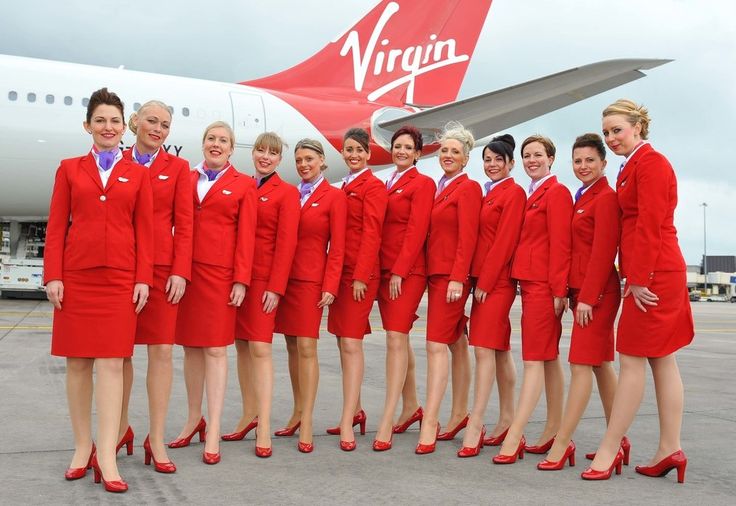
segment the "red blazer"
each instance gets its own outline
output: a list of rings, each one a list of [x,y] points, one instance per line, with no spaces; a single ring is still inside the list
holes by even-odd
[[[647,286],[656,271],[684,271],[686,267],[678,242],[673,220],[677,199],[677,184],[675,174],[671,165],[663,155],[655,151],[649,144],[644,144],[626,164],[619,176],[616,185],[619,205],[622,211],[622,222],[620,252],[620,261],[622,276],[627,278],[629,284]]]
[[[197,184],[200,174],[193,170],[191,174],[194,206],[193,247],[193,261],[233,269],[233,282],[250,285],[253,263],[256,221],[256,187],[254,179],[238,172],[232,165],[215,183],[200,203],[197,191]]]
[[[376,278],[380,275],[379,260],[378,256],[381,243],[382,227],[386,210],[388,197],[384,183],[374,176],[370,170],[366,171],[342,188],[347,197],[347,217],[345,239],[344,273],[354,280],[359,280],[366,283],[371,279]]]
[[[525,212],[526,194],[523,188],[515,183],[513,179],[508,179],[495,186],[483,199],[480,214],[478,239],[471,267],[471,276],[477,279],[477,287],[490,293],[501,279],[510,282],[511,274],[511,265],[514,253],[518,243]]]
[[[267,281],[266,290],[282,295],[285,293],[289,274],[297,243],[297,234],[300,214],[299,193],[295,187],[283,181],[278,174],[273,174],[257,191],[257,224],[255,238],[255,251],[252,278]]]
[[[145,168],[122,158],[113,168],[106,188],[102,188],[102,182],[93,154],[83,156],[62,161],[57,171],[50,206],[46,235],[44,258],[44,282],[63,279],[63,271],[105,267],[134,271],[136,282],[151,285],[153,280],[153,200],[149,176]]]
[[[411,274],[425,275],[426,268],[425,245],[436,188],[435,183],[430,177],[420,174],[416,167],[411,167],[388,191],[388,203],[384,221],[380,254],[381,269],[404,278]]]
[[[427,253],[428,275],[442,274],[449,275],[450,280],[463,282],[467,280],[477,240],[482,193],[478,183],[469,179],[465,173],[452,180],[434,200],[427,242]]]
[[[325,179],[314,191],[301,209],[298,231],[298,238],[296,252],[291,268],[290,279],[322,283],[321,291],[337,295],[342,271],[345,249],[345,236],[347,213],[347,199],[344,192],[334,187]]]
[[[185,160],[170,154],[161,148],[149,170],[154,206],[153,224],[154,232],[154,265],[171,266],[170,275],[178,275],[189,280],[191,274],[193,210],[191,203],[191,184],[189,163]],[[123,152],[124,159],[133,161],[132,149]]]
[[[557,182],[556,176],[551,176],[527,200],[524,222],[512,266],[512,277],[519,280],[540,281],[547,281],[554,297],[567,297],[567,285],[571,256],[571,223],[573,211],[572,197],[565,186]]]
[[[574,206],[574,212],[572,220],[572,238],[571,265],[568,284],[570,288],[581,289],[577,300],[594,307],[605,293],[620,290],[620,281],[614,263],[618,247],[620,223],[620,214],[616,194],[608,184],[607,178],[603,176],[578,199]]]

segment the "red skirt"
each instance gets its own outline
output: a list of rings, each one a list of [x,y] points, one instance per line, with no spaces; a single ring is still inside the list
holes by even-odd
[[[694,327],[692,313],[686,283],[686,272],[656,272],[648,289],[660,298],[656,306],[647,306],[646,314],[637,308],[631,295],[624,298],[622,311],[618,324],[616,349],[620,353],[651,358],[664,357],[689,344],[694,336]]]
[[[165,291],[166,286],[171,270],[171,266],[155,266],[153,286],[149,289],[149,297],[146,305],[138,316],[135,344],[158,345],[164,344],[173,345],[175,340],[176,322],[179,305],[168,302],[168,296]]]
[[[220,347],[233,344],[234,340],[236,317],[236,307],[229,304],[233,283],[233,269],[193,261],[192,265],[191,282],[181,301],[177,320],[175,340],[176,344],[191,347]]]
[[[401,294],[396,300],[391,300],[389,294],[389,284],[391,276],[391,272],[385,272],[382,277],[378,292],[378,304],[383,327],[387,331],[392,331],[407,334],[411,331],[414,322],[418,319],[417,310],[422,297],[426,289],[427,283],[426,277],[422,275],[410,275],[402,281]]]
[[[319,332],[324,308],[317,307],[322,295],[321,284],[317,282],[289,279],[285,295],[281,299],[276,314],[274,331],[288,336],[319,338]]]
[[[336,299],[329,308],[328,315],[328,331],[336,336],[358,339],[363,339],[365,335],[371,333],[371,327],[369,321],[369,316],[375,300],[380,282],[378,278],[369,280],[364,299],[356,302],[353,297],[352,280],[350,275],[342,275]]]
[[[488,293],[485,302],[479,303],[473,298],[470,320],[469,345],[476,346],[502,351],[510,351],[511,324],[509,316],[510,310],[516,296],[516,281],[499,280],[493,290]]]
[[[556,359],[559,353],[559,342],[562,330],[561,325],[562,312],[559,317],[555,315],[554,309],[553,296],[548,283],[544,281],[528,281],[520,280],[522,307],[521,327],[522,333],[522,360],[527,361],[548,361]]]
[[[237,310],[236,339],[250,341],[254,341],[272,343],[273,337],[276,314],[278,307],[269,313],[264,312],[263,307],[263,296],[268,284],[268,280],[261,280],[253,279],[246,293],[245,299],[241,307]]]
[[[465,314],[465,305],[470,292],[470,282],[464,283],[462,296],[456,301],[448,303],[446,299],[449,275],[433,275],[428,278],[427,334],[425,338],[429,341],[447,344],[453,344],[462,336],[466,329],[468,318]]]
[[[64,288],[62,310],[54,310],[51,346],[51,354],[56,356],[86,358],[123,358],[132,356],[137,317],[132,299],[135,280],[135,272],[105,267],[98,267],[89,269],[64,271],[62,277]]]
[[[614,360],[614,333],[613,329],[615,320],[620,304],[621,296],[619,290],[605,293],[593,308],[593,319],[587,326],[583,327],[576,323],[573,323],[568,361],[574,364],[600,366],[602,362]],[[578,302],[579,289],[570,289],[572,314]]]

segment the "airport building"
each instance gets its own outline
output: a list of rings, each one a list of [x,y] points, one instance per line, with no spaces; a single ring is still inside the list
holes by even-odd
[[[703,257],[700,265],[688,265],[687,270],[687,280],[688,288],[691,293],[691,299],[699,294],[701,299],[713,301],[729,301],[736,302],[736,256],[710,255]]]

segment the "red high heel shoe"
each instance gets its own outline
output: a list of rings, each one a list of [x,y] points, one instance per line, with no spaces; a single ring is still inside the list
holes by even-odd
[[[500,453],[492,458],[492,462],[495,464],[512,464],[516,462],[518,457],[519,460],[523,460],[526,443],[525,437],[522,435],[517,448],[515,452],[511,455],[505,455]]]
[[[483,427],[477,444],[475,447],[467,447],[463,446],[457,453],[457,456],[461,458],[473,457],[478,456],[484,444],[485,432],[485,427]]]
[[[310,453],[314,450],[314,446],[313,443],[306,443],[299,441],[297,447],[299,452],[304,453]]]
[[[128,484],[124,480],[106,481],[102,475],[97,461],[96,452],[92,457],[91,463],[94,473],[94,482],[99,484],[102,480],[104,487],[107,492],[118,493],[126,492],[128,489]]]
[[[554,443],[555,437],[553,437],[545,443],[541,445],[535,445],[525,446],[524,450],[528,453],[535,454],[543,454],[548,452]]]
[[[250,431],[257,427],[258,423],[258,417],[256,416],[242,431],[238,431],[231,433],[222,435],[220,440],[227,441],[236,441],[243,440]]]
[[[374,439],[372,447],[374,451],[380,452],[390,450],[392,447],[393,431],[390,438],[388,441],[383,441],[376,439]]]
[[[195,435],[195,434],[199,433],[199,442],[205,442],[206,438],[206,422],[203,416],[197,425],[191,433],[186,437],[182,438],[178,438],[168,443],[168,448],[180,448],[185,447],[190,445],[191,440]]]
[[[170,474],[176,472],[176,467],[172,461],[164,462],[160,462],[156,461],[153,455],[151,448],[148,434],[145,439],[143,444],[144,452],[144,464],[149,466],[152,460],[153,462],[155,471],[161,473]]]
[[[285,437],[289,437],[294,435],[301,425],[299,420],[296,424],[290,427],[285,427],[274,432],[274,436]]]
[[[346,441],[340,440],[340,441],[339,445],[341,450],[348,452],[355,450],[357,446],[357,444],[355,440],[351,441]]]
[[[68,468],[65,473],[65,479],[70,481],[80,479],[87,475],[86,474],[87,470],[92,468],[92,459],[96,452],[96,448],[94,442],[93,442],[87,464],[85,466],[78,468]]]
[[[621,475],[623,457],[624,458],[622,449],[619,449],[611,465],[608,469],[600,471],[589,468],[584,471],[581,475],[581,478],[585,480],[609,480],[615,468],[616,475]]]
[[[483,444],[485,446],[497,446],[501,445],[504,441],[509,430],[508,428],[497,436],[490,436],[484,439]]]
[[[211,453],[204,451],[203,454],[202,459],[204,463],[210,465],[214,465],[220,462],[221,460],[221,454],[219,451],[215,453]]]
[[[415,454],[420,454],[418,455],[433,453],[436,448],[436,442],[438,437],[440,433],[440,425],[438,421],[437,426],[435,441],[429,444],[418,443],[415,449]]]
[[[624,457],[623,464],[628,466],[629,465],[631,445],[630,441],[627,436],[623,436],[620,446],[623,451]],[[596,452],[595,452],[585,454],[586,459],[592,460],[596,457]]]
[[[677,469],[678,483],[684,483],[687,463],[687,458],[682,450],[678,450],[656,464],[652,466],[636,466],[635,471],[640,474],[652,477],[662,477],[668,474],[673,469]]]
[[[127,455],[133,455],[133,450],[134,434],[131,427],[129,425],[126,431],[117,445],[116,450],[116,455],[124,445],[126,447]]]
[[[360,434],[363,435],[365,434],[365,430],[367,418],[367,416],[363,409],[354,416],[352,426],[360,425]],[[340,430],[339,426],[326,429],[327,434],[334,435],[340,435]]]
[[[421,427],[424,413],[421,405],[404,423],[397,424],[392,427],[392,432],[395,434],[403,433],[412,425],[418,421],[421,430]]]
[[[451,440],[456,436],[459,431],[466,427],[469,420],[469,413],[459,424],[450,431],[445,432],[438,434],[437,439],[442,441]]]
[[[545,459],[537,464],[537,469],[544,471],[554,471],[563,469],[566,459],[569,463],[570,468],[571,467],[575,466],[575,452],[576,448],[574,442],[570,441],[562,457],[559,461],[555,462]]]

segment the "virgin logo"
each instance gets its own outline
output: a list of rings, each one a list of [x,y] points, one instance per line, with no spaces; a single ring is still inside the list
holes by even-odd
[[[372,70],[373,76],[379,76],[385,73],[392,73],[398,66],[407,74],[387,83],[367,95],[368,100],[373,101],[394,89],[408,83],[406,103],[413,103],[415,80],[417,76],[430,72],[439,68],[470,60],[468,55],[455,55],[456,43],[455,39],[437,40],[437,34],[431,34],[427,45],[419,45],[402,48],[377,49],[378,44],[385,48],[390,44],[390,39],[381,37],[383,30],[390,19],[400,8],[398,2],[389,2],[369,38],[365,48],[361,48],[360,37],[357,31],[353,30],[348,34],[339,55],[345,56],[352,51],[354,83],[356,92],[362,91],[368,72]]]

